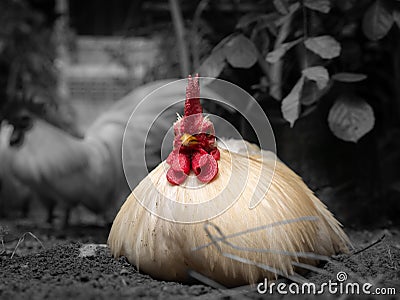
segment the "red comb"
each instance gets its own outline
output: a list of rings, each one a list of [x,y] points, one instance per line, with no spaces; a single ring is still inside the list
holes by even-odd
[[[188,84],[186,88],[186,98],[184,110],[184,114],[185,116],[189,116],[195,114],[200,114],[203,112],[202,107],[200,103],[200,93],[199,80],[199,76],[197,73],[193,79],[191,75],[188,76]]]
[[[218,172],[218,164],[217,162],[220,158],[220,154],[216,144],[215,133],[213,125],[208,119],[204,118],[202,114],[203,110],[200,101],[199,75],[197,73],[193,79],[189,74],[186,90],[186,98],[183,118],[178,120],[174,125],[174,132],[175,136],[173,146],[173,150],[168,157],[166,161],[170,166],[166,176],[168,181],[173,185],[180,185],[185,181],[191,170],[193,170],[197,177],[202,182],[207,183],[214,179]],[[181,137],[186,134],[192,135],[195,142],[193,144],[184,142]]]

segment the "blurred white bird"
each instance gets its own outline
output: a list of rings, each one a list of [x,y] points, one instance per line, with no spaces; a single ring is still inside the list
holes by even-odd
[[[61,205],[65,210],[65,224],[67,224],[70,209],[80,203],[95,213],[103,216],[107,220],[112,220],[117,210],[129,194],[130,190],[125,178],[122,162],[122,141],[126,125],[133,110],[148,94],[172,80],[163,80],[145,85],[135,90],[116,103],[92,124],[82,139],[75,137],[39,118],[35,117],[31,120],[32,124],[30,129],[24,132],[23,141],[14,145],[9,144],[13,130],[10,125],[3,124],[1,134],[6,141],[3,145],[7,151],[8,168],[17,181],[28,187],[38,194],[41,201],[48,208],[50,220],[55,205]],[[161,163],[160,150],[164,135],[170,128],[173,121],[176,117],[176,108],[171,108],[164,112],[150,131],[146,146],[148,150],[147,163],[149,170]],[[185,81],[180,85],[164,88],[160,98],[160,104],[166,99],[185,99],[184,89]],[[139,149],[144,146],[134,139],[128,136],[124,138],[129,145],[134,164],[143,161]],[[156,104],[145,107],[145,113],[140,116],[145,119],[160,114],[160,105]],[[139,122],[128,125],[135,127],[128,132],[145,136],[149,129]],[[135,178],[130,178],[130,184],[134,186],[148,174],[141,172],[135,172]],[[221,97],[210,89],[205,88],[202,95],[207,98]]]

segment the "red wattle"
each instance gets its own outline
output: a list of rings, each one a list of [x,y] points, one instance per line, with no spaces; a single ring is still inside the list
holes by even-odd
[[[199,160],[200,172],[197,176],[198,179],[202,182],[207,183],[214,179],[218,172],[218,164],[217,162],[212,155],[206,154],[201,156]]]
[[[171,152],[168,156],[166,160],[167,164],[172,165],[173,163],[176,158],[177,153],[175,150]]]
[[[200,160],[203,155],[207,155],[207,153],[205,150],[201,149],[199,150],[202,150],[206,153],[196,152],[192,155],[191,164],[192,169],[196,175],[199,175],[201,171],[201,169]]]
[[[166,176],[168,181],[169,182],[174,185],[179,185],[183,183],[186,180],[187,176],[183,171],[177,171],[171,168],[167,171],[167,172]]]
[[[220,150],[219,152],[218,148],[213,148],[215,149],[211,150],[210,155],[212,155],[215,160],[220,160]]]
[[[180,171],[186,174],[187,176],[190,172],[190,160],[189,156],[184,154],[177,151],[172,151],[174,152],[171,152],[166,161],[171,167],[174,171]]]

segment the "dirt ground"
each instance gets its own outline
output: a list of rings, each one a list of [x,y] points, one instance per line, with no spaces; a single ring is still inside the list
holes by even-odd
[[[255,287],[248,287],[244,289],[227,290],[211,287],[196,281],[189,285],[172,282],[157,281],[146,275],[140,273],[123,258],[113,259],[105,245],[109,228],[94,226],[72,226],[66,230],[56,229],[49,226],[22,220],[0,220],[0,238],[5,242],[0,251],[0,299],[138,299],[252,299],[269,297],[275,299],[280,299],[287,296],[277,295],[260,295]],[[400,229],[390,229],[360,230],[346,230],[355,246],[353,253],[336,257],[330,262],[323,265],[318,273],[309,272],[305,277],[312,282],[320,284],[329,280],[337,282],[336,276],[338,272],[346,272],[349,282],[367,282],[373,285],[372,290],[377,287],[395,287],[398,296],[400,291]],[[354,298],[354,296],[336,295],[331,298]],[[297,296],[296,299],[309,299],[309,295]],[[25,237],[16,248],[18,242],[25,232]],[[386,296],[385,299],[395,299],[397,296]],[[378,297],[370,295],[370,300]],[[279,282],[288,282],[283,279]],[[26,232],[31,232],[35,237]]]

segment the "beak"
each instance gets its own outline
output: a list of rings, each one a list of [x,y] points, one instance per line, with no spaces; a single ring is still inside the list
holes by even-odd
[[[198,144],[198,141],[196,137],[192,135],[186,133],[184,134],[183,134],[181,138],[180,138],[182,142],[183,145],[186,146],[197,144]]]

